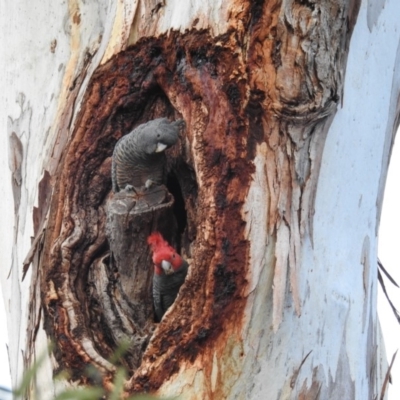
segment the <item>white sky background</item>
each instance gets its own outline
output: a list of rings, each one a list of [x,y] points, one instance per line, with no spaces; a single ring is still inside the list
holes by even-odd
[[[386,185],[382,212],[380,224],[378,252],[380,260],[385,268],[400,286],[400,257],[399,253],[400,243],[400,236],[399,232],[400,220],[400,130],[398,130],[396,144],[393,149]],[[389,364],[395,351],[400,348],[400,326],[395,317],[379,285],[378,294],[378,312],[384,337],[388,362]],[[396,400],[400,399],[400,352],[399,350],[392,371],[392,385],[389,385],[389,400]],[[388,280],[384,278],[387,291],[396,308],[400,311],[400,290],[392,285]]]

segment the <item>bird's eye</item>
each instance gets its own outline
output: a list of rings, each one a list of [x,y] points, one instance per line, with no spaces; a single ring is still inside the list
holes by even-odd
[[[172,258],[175,258],[176,254],[175,256],[175,252],[172,256]]]
[[[157,138],[160,138],[160,134],[157,134]]]

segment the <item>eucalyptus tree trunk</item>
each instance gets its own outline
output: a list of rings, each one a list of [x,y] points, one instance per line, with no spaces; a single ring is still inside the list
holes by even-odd
[[[71,373],[63,385],[92,384],[94,379],[84,372],[94,365],[105,388],[111,388],[115,366],[109,359],[119,346],[119,339],[140,336],[122,360],[130,375],[125,387],[127,393],[149,392],[163,396],[183,395],[185,399],[371,399],[380,397],[387,368],[376,310],[377,236],[384,185],[394,133],[399,122],[400,64],[400,6],[397,2],[345,0],[303,1],[155,1],[86,2],[77,0],[58,4],[48,1],[35,5],[16,0],[1,16],[4,29],[1,63],[4,71],[7,135],[1,135],[2,148],[8,148],[8,160],[1,159],[3,206],[1,230],[1,276],[8,314],[9,347],[13,384],[52,340],[54,347],[29,394],[28,398],[53,398],[58,389],[51,377],[64,369]],[[114,267],[106,234],[107,207],[114,199],[111,189],[111,156],[116,141],[141,123],[158,117],[183,118],[187,125],[177,145],[167,152],[169,171],[167,188],[175,200],[172,213],[176,223],[176,244],[191,266],[176,302],[160,322],[140,325],[126,287],[134,291],[129,274]],[[149,219],[143,218],[132,226],[135,240],[149,232]],[[141,261],[151,270],[149,249],[143,244]],[[150,310],[147,295],[142,310]]]

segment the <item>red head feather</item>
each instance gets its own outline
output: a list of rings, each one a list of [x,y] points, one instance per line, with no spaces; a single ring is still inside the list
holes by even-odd
[[[152,259],[155,265],[156,273],[161,273],[161,269],[160,265],[163,260],[170,262],[172,266],[175,271],[181,267],[183,263],[181,256],[177,253],[175,249],[168,244],[159,232],[154,232],[148,237],[147,241],[150,246],[153,253]]]
[[[159,248],[163,247],[168,246],[168,243],[163,239],[162,235],[158,232],[154,232],[150,234],[147,240],[148,244],[150,245],[152,250],[154,251]]]

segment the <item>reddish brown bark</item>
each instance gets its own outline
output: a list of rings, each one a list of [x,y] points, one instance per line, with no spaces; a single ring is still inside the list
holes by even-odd
[[[99,68],[93,77],[83,101],[76,127],[66,148],[58,170],[41,261],[41,289],[47,332],[56,344],[56,356],[61,369],[71,369],[73,378],[85,381],[82,374],[86,365],[93,364],[109,376],[113,368],[102,360],[112,354],[116,346],[109,334],[90,325],[91,315],[88,279],[108,249],[105,233],[105,203],[111,188],[110,157],[116,141],[140,123],[162,116],[184,119],[187,125],[184,138],[168,154],[170,169],[170,190],[175,194],[181,193],[183,201],[175,210],[180,227],[180,241],[184,252],[191,257],[190,272],[172,312],[165,317],[156,330],[137,370],[127,361],[133,375],[129,385],[131,391],[154,391],[185,362],[193,362],[201,352],[205,368],[213,352],[224,347],[229,336],[240,338],[245,302],[246,277],[250,263],[242,210],[254,172],[253,162],[258,144],[265,142],[268,163],[269,205],[269,234],[276,238],[278,224],[286,224],[291,233],[291,252],[295,253],[299,232],[305,231],[312,212],[312,189],[302,198],[305,187],[315,185],[319,161],[310,154],[310,147],[322,148],[326,130],[341,95],[343,76],[339,73],[346,60],[346,50],[358,7],[347,6],[347,2],[325,2],[322,7],[310,2],[293,2],[289,10],[282,10],[280,2],[256,1],[244,8],[240,15],[241,27],[214,38],[207,31],[171,32],[156,38],[144,38]],[[290,273],[295,307],[299,313],[296,295],[296,274]],[[81,344],[88,339],[96,351],[90,354]]]

